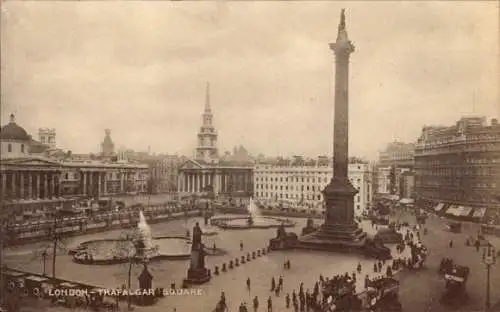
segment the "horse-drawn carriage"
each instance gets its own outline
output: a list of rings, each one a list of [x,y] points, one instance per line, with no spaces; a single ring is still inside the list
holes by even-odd
[[[462,231],[462,223],[460,222],[451,222],[447,224],[447,228],[450,232],[457,233],[461,233]]]
[[[469,267],[457,265],[453,263],[453,260],[449,259],[443,259],[440,266],[440,272],[444,275],[445,285],[445,289],[440,300],[444,303],[449,304],[460,304],[464,302],[467,298],[466,287],[466,283],[468,279],[470,272]]]
[[[399,282],[393,278],[387,277],[382,277],[382,278],[368,281],[367,287],[367,296],[369,308],[371,311],[382,312],[401,312],[402,308],[401,304],[398,298],[399,286]]]

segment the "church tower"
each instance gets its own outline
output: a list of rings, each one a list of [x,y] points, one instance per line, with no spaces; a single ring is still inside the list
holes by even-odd
[[[213,125],[213,115],[210,104],[210,86],[207,81],[206,89],[205,108],[202,117],[202,125],[197,135],[198,141],[195,158],[197,160],[202,160],[206,162],[214,162],[218,159],[217,138],[217,133]]]
[[[104,139],[101,144],[101,150],[102,156],[113,156],[115,155],[114,144],[111,138],[110,133],[111,135],[111,130],[109,129],[105,129],[105,135]]]

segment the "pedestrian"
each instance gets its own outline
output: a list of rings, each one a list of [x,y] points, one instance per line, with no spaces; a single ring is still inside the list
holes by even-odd
[[[454,247],[453,246],[453,240],[450,240],[449,245],[450,248]]]
[[[481,251],[480,250],[480,242],[478,238],[475,242],[475,247],[477,252]]]
[[[278,288],[283,288],[283,276],[281,276],[280,275],[279,280]]]
[[[275,279],[276,278],[272,277],[271,282],[271,291],[275,291],[276,285]]]
[[[247,286],[248,291],[250,291],[251,287],[251,283],[250,278],[247,278],[246,284]]]
[[[243,251],[244,246],[243,241],[240,241],[240,251]]]
[[[286,308],[289,309],[290,307],[290,297],[289,293],[287,293],[285,299],[286,304]]]
[[[272,310],[272,299],[273,298],[269,297],[267,302],[268,308],[268,312],[272,312],[273,308]]]
[[[253,306],[254,312],[257,312],[259,307],[259,301],[257,296],[255,296],[253,300]]]

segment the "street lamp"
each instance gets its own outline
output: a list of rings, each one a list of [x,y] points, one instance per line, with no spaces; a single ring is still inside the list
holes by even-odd
[[[491,266],[495,265],[496,261],[496,255],[495,250],[489,241],[488,244],[483,253],[482,259],[484,264],[486,265],[487,273],[486,295],[486,308],[489,309],[491,305],[490,300],[490,274]]]

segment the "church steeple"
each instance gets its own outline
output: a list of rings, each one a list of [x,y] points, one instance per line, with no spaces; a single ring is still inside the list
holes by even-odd
[[[196,149],[196,159],[200,160],[204,160],[206,162],[212,162],[218,158],[217,139],[217,133],[213,125],[213,114],[211,109],[210,96],[210,85],[208,81],[206,85],[205,96],[205,106],[204,111],[202,115],[202,125],[198,134],[198,145]]]
[[[208,81],[206,84],[206,88],[205,105],[205,113],[211,113],[210,100],[210,84]]]

